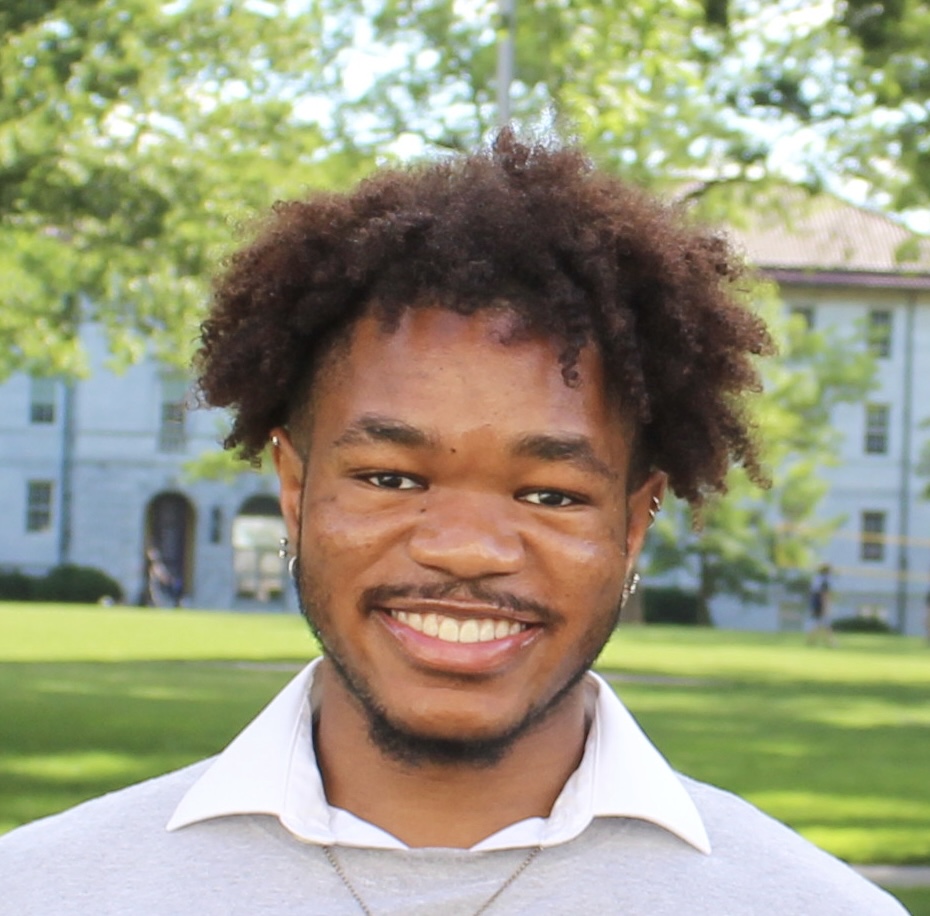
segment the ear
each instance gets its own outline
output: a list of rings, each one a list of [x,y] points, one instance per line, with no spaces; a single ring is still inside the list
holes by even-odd
[[[279,482],[280,495],[279,499],[290,542],[296,545],[300,526],[301,497],[304,473],[304,463],[286,430],[282,427],[276,427],[272,432],[272,455]]]
[[[627,498],[627,538],[626,542],[627,562],[627,574],[632,573],[636,566],[648,530],[663,501],[667,487],[667,475],[660,471],[654,471],[641,486]]]

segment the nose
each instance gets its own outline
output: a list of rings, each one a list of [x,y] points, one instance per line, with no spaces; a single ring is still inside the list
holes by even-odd
[[[433,491],[418,517],[416,526],[409,540],[408,549],[413,560],[422,566],[442,571],[457,578],[470,579],[515,573],[522,567],[524,559],[524,543],[515,523],[512,500],[471,494],[444,495]]]

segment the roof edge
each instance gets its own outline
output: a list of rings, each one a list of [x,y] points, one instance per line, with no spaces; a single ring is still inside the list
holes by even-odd
[[[930,273],[881,272],[808,268],[804,269],[757,266],[757,270],[780,284],[817,286],[838,286],[893,289],[930,290]]]

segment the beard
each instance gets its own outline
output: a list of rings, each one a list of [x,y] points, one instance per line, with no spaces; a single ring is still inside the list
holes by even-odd
[[[384,755],[409,767],[423,767],[432,765],[491,768],[504,759],[519,739],[542,724],[559,708],[590,669],[617,625],[620,613],[619,603],[600,625],[588,632],[579,662],[552,696],[531,707],[519,720],[497,734],[478,737],[439,737],[414,731],[392,716],[374,694],[363,672],[353,665],[335,637],[326,630],[324,621],[331,620],[330,602],[318,582],[299,569],[296,583],[300,609],[322,651],[345,688],[362,711],[367,722],[369,740]],[[368,589],[361,597],[359,611],[363,613],[378,604],[378,597],[408,595],[438,599],[451,594],[464,594],[514,610],[533,609],[543,621],[556,619],[557,615],[548,608],[505,593],[489,592],[474,581],[448,583],[440,587],[397,586]]]

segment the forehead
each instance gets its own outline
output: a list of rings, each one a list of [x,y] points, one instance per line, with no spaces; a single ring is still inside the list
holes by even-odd
[[[486,310],[467,316],[439,308],[406,309],[395,326],[387,328],[375,314],[362,316],[324,362],[313,386],[313,424],[315,429],[325,420],[329,433],[340,434],[335,427],[355,422],[363,413],[394,417],[408,423],[437,430],[448,436],[476,428],[494,429],[499,432],[522,430],[627,439],[626,424],[614,399],[607,395],[601,358],[593,346],[582,349],[577,361],[578,384],[567,385],[559,359],[561,342],[522,332],[516,318],[505,310]]]

